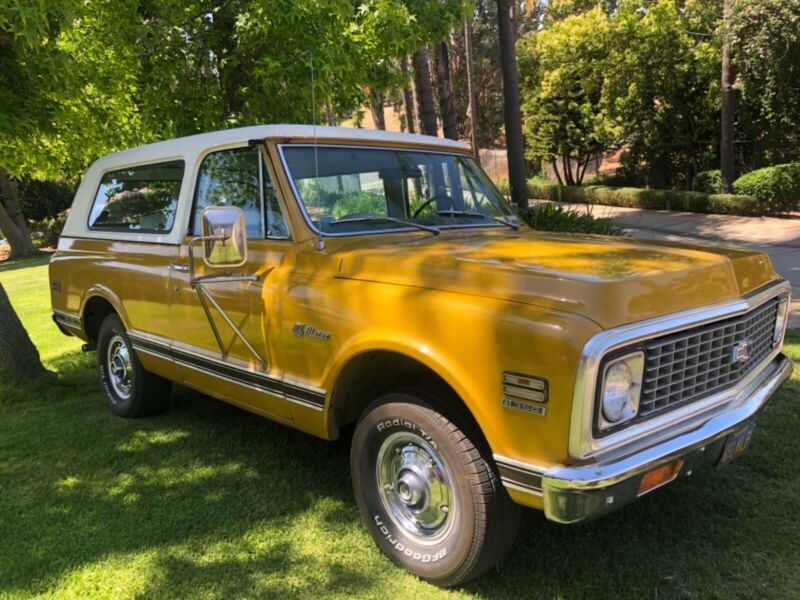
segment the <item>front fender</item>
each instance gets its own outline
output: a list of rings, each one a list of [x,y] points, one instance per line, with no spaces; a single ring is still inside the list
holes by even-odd
[[[601,329],[597,324],[580,316],[519,303],[436,290],[412,291],[399,286],[382,286],[377,290],[374,283],[349,281],[347,297],[364,299],[356,312],[345,301],[329,312],[339,320],[328,323],[339,342],[321,378],[322,387],[328,391],[327,412],[339,376],[348,363],[365,352],[388,351],[405,356],[427,367],[451,387],[473,416],[494,453],[543,465],[561,464],[569,459],[568,444],[574,385],[580,353],[586,341]],[[504,407],[503,402],[503,372],[520,373],[546,379],[549,397],[540,414]],[[388,310],[394,306],[403,306],[403,311]],[[317,311],[317,318],[327,311]]]

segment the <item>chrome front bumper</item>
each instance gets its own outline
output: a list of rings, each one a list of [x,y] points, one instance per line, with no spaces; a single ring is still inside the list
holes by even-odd
[[[771,397],[792,373],[792,361],[779,354],[746,388],[735,392],[723,411],[716,414],[695,428],[628,455],[606,460],[599,456],[592,463],[578,466],[558,466],[543,470],[502,456],[495,456],[504,484],[513,489],[542,496],[546,518],[561,523],[578,523],[602,516],[638,498],[641,480],[648,471],[679,458],[683,463],[676,477],[686,477],[699,468],[713,466],[718,462],[728,435],[761,411]]]

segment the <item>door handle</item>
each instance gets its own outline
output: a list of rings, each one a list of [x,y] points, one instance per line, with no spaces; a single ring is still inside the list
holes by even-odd
[[[167,265],[169,270],[180,272],[189,272],[189,265],[187,264],[174,262]]]

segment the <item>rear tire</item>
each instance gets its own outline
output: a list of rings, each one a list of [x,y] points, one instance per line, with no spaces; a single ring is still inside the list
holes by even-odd
[[[357,425],[352,442],[351,467],[355,495],[363,521],[379,548],[398,565],[437,586],[452,586],[465,583],[494,567],[512,546],[519,526],[519,507],[511,501],[496,472],[488,451],[452,418],[434,407],[435,400],[423,392],[414,390],[387,394],[379,398],[367,409]]]
[[[99,330],[97,348],[97,366],[103,392],[108,406],[115,415],[125,418],[136,418],[152,415],[162,411],[170,394],[171,382],[144,369],[126,333],[124,325],[118,315],[112,314],[105,318]]]

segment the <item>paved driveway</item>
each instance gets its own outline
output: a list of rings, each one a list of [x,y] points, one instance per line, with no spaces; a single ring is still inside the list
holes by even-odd
[[[629,230],[634,238],[693,242],[754,248],[769,254],[777,272],[791,283],[793,300],[790,309],[790,327],[800,327],[800,215],[784,219],[772,218],[757,218],[670,212],[592,205],[573,205],[579,211],[589,210],[597,217],[610,217],[619,225]]]

